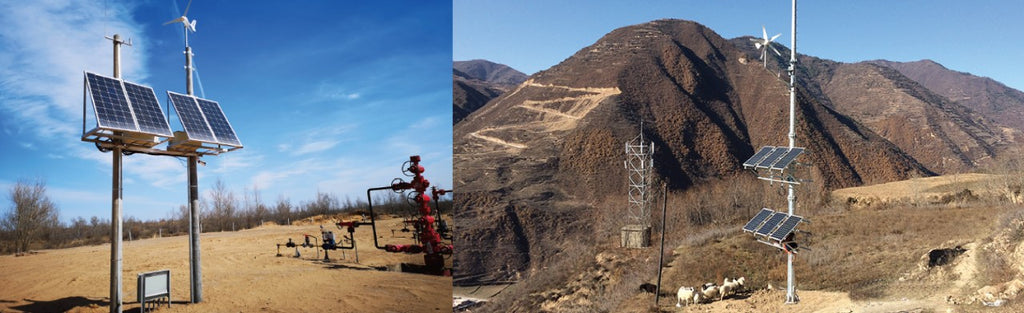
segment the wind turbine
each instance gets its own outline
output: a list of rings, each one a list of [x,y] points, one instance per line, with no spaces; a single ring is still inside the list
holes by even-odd
[[[188,46],[188,31],[195,32],[196,19],[189,21],[187,14],[191,4],[191,0],[189,1],[183,13],[180,17],[164,23],[163,25],[167,25],[175,23],[182,23],[184,27],[185,31],[185,45]]]
[[[781,35],[781,33],[774,36],[770,38],[767,35],[766,29],[763,25],[762,28],[763,38],[760,39],[756,38],[750,38],[754,42],[756,49],[761,50],[761,58],[763,61],[763,65],[766,69],[767,60],[766,62],[768,49],[770,49],[777,55],[781,56],[781,53],[773,47],[772,48],[771,43]]]

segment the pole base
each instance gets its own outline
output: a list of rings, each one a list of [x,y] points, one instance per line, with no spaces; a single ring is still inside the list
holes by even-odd
[[[785,304],[790,305],[799,303],[799,297],[794,294],[795,295],[787,295],[786,301]]]

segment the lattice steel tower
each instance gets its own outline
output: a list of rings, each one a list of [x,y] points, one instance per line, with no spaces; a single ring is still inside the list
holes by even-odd
[[[624,163],[628,173],[628,182],[629,186],[628,197],[629,202],[628,209],[629,218],[636,224],[645,227],[650,227],[650,211],[653,194],[650,187],[653,182],[653,162],[654,146],[653,142],[646,142],[643,136],[642,125],[640,135],[625,143],[626,159]]]

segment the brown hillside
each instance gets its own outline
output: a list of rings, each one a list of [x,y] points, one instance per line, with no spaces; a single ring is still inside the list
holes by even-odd
[[[1024,131],[1024,92],[1009,87],[990,78],[977,76],[967,73],[950,70],[932,60],[924,60],[912,62],[896,62],[881,60],[869,61],[869,62],[894,68],[907,77],[917,82],[934,92],[973,110],[1003,125]]]
[[[482,60],[473,60],[469,61],[453,61],[453,124],[458,123],[467,116],[501,94],[513,88],[527,79],[526,75],[505,65]]]
[[[825,93],[831,100],[837,110],[861,122],[896,145],[933,171],[944,173],[965,172],[995,155],[998,148],[1006,142],[1001,133],[988,119],[962,106],[935,94],[891,68],[865,63],[842,64],[835,69],[832,76],[820,82]]]
[[[746,55],[708,28],[689,21],[662,20],[617,29],[552,68],[533,75],[529,80],[494,100],[455,126],[455,173],[458,196],[459,241],[470,247],[487,247],[455,255],[459,267],[457,281],[467,282],[546,275],[544,267],[564,252],[566,242],[591,240],[598,223],[604,230],[621,222],[620,210],[595,210],[596,203],[626,203],[622,143],[636,135],[641,120],[645,121],[643,132],[659,146],[655,161],[658,173],[675,190],[688,188],[710,179],[742,173],[740,163],[762,145],[785,145],[788,97],[786,85],[756,62],[742,62]],[[820,183],[830,189],[929,175],[929,171],[888,141],[852,119],[801,93],[797,120],[798,144],[811,151],[805,158]]]

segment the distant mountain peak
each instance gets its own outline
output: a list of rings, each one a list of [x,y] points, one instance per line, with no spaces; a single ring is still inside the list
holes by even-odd
[[[525,81],[528,77],[527,75],[506,65],[480,59],[466,61],[457,61],[453,62],[453,68],[460,73],[464,74],[465,78],[478,80],[489,83],[504,85],[517,85]]]

